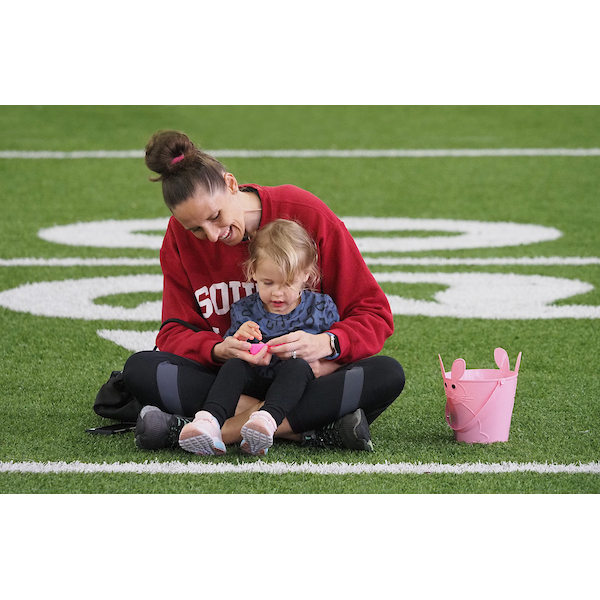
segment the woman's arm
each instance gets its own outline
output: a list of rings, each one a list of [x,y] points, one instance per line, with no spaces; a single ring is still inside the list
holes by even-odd
[[[160,253],[161,265],[164,276],[162,306],[162,316],[163,322],[171,318],[176,318],[192,324],[202,331],[196,332],[176,323],[171,323],[165,326],[159,333],[157,337],[157,347],[162,351],[167,352],[193,360],[207,366],[217,367],[218,363],[213,357],[213,349],[215,345],[223,341],[222,336],[214,332],[202,315],[197,302],[187,274],[183,266],[171,223],[167,230]]]
[[[328,234],[321,240],[320,249],[323,275],[322,284],[323,291],[334,299],[340,314],[340,320],[328,329],[337,336],[340,347],[340,355],[337,360],[342,363],[352,363],[380,352],[386,339],[392,335],[394,330],[393,318],[387,297],[371,273],[353,239],[341,220],[338,227],[328,229]]]

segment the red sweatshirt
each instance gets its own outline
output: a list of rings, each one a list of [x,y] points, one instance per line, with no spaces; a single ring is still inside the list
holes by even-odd
[[[295,186],[264,187],[252,184],[248,186],[256,189],[262,202],[261,226],[279,218],[294,220],[302,224],[317,243],[319,255],[319,267],[322,273],[321,292],[328,294],[334,299],[342,320],[329,329],[338,336],[341,352],[338,362],[350,363],[378,353],[386,340],[393,332],[393,319],[387,298],[366,265],[352,237],[341,220],[316,196]],[[195,332],[178,324],[169,324],[158,333],[157,344],[160,350],[188,358],[209,366],[219,366],[212,360],[211,349],[221,341],[230,324],[229,310],[233,302],[256,291],[254,283],[246,282],[241,266],[247,257],[247,241],[233,247],[198,239],[171,217],[160,254],[164,280],[162,319],[176,318],[192,323],[204,331]]]

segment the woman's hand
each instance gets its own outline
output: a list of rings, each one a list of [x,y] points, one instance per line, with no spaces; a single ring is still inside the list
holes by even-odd
[[[222,363],[232,358],[239,358],[254,365],[268,365],[271,360],[271,356],[268,345],[261,349],[257,354],[253,355],[249,352],[251,345],[248,341],[239,340],[232,336],[225,338],[222,342],[215,345],[212,350],[214,361]]]
[[[330,337],[326,333],[316,334],[312,334],[302,331],[297,331],[273,339],[268,342],[271,353],[277,355],[282,359],[301,358],[307,362],[311,363],[331,355],[331,346]]]
[[[312,368],[315,378],[323,377],[336,371],[341,365],[335,361],[322,359],[309,363],[309,365]]]

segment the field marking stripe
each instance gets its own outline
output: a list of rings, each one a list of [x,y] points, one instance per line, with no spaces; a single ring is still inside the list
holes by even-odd
[[[210,151],[209,153],[218,158],[429,158],[452,157],[493,157],[564,156],[579,157],[600,156],[600,148],[502,148],[500,149],[344,149],[289,149],[267,150],[227,149]],[[144,150],[107,150],[85,151],[21,151],[5,150],[0,152],[0,159],[51,159],[118,158],[122,159],[131,158],[139,159],[144,157]]]
[[[364,256],[365,262],[371,265],[398,266],[517,266],[575,266],[596,265],[600,264],[600,257],[514,257],[480,258],[454,258],[434,257],[416,258],[376,257]]]
[[[374,257],[364,256],[365,262],[370,265],[397,266],[564,266],[577,266],[596,265],[600,264],[600,257],[511,257],[489,258],[455,258],[433,257],[419,258]],[[125,266],[160,266],[159,258],[73,258],[24,258],[0,259],[0,267],[65,267],[84,266],[88,267]]]
[[[270,474],[274,475],[291,474],[340,475],[369,474],[490,474],[513,473],[562,474],[600,474],[600,462],[561,464],[532,462],[526,463],[509,462],[495,463],[466,463],[454,464],[432,463],[359,463],[353,464],[341,462],[331,463],[320,463],[306,462],[300,463],[268,462],[258,461],[246,463],[183,462],[177,461],[167,462],[85,463],[77,461],[73,462],[0,462],[0,472],[15,473],[62,474],[121,473],[150,474],[187,474],[210,475],[239,474]]]
[[[0,259],[0,267],[63,267],[86,266],[94,267],[119,266],[160,266],[160,262],[159,258],[82,258],[75,257],[67,258],[24,258]]]

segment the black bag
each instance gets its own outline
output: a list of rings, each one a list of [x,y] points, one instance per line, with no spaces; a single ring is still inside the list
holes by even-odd
[[[113,371],[109,379],[100,389],[97,395],[93,406],[94,410],[99,416],[123,422],[135,422],[142,408],[142,404],[128,391],[124,384],[122,371]]]
[[[93,406],[94,410],[99,416],[123,422],[136,422],[139,414],[143,406],[127,389],[124,382],[122,371],[113,371],[109,379],[100,389],[97,395]],[[197,327],[184,321],[177,319],[168,319],[161,325],[160,330],[168,323],[175,322],[185,326],[196,332],[202,331]],[[157,347],[153,349],[156,351]]]

